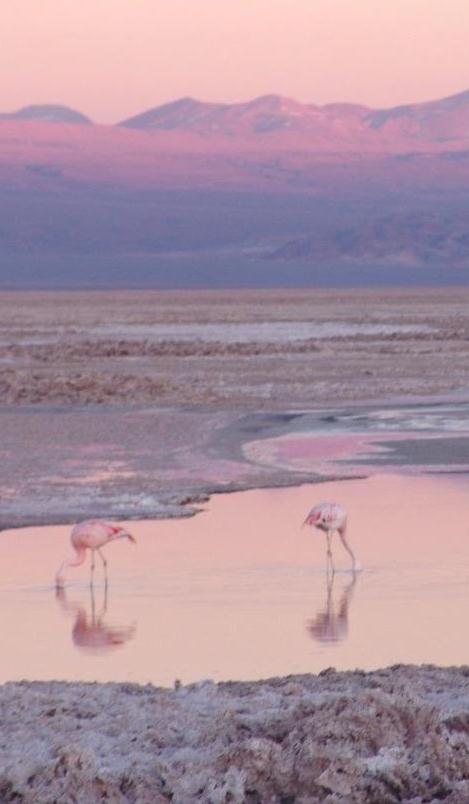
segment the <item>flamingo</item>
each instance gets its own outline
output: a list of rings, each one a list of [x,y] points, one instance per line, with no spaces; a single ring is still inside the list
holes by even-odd
[[[328,567],[330,562],[333,573],[335,569],[332,555],[331,546],[333,533],[337,530],[343,545],[346,550],[352,558],[352,571],[358,571],[360,567],[351,548],[346,539],[347,519],[347,513],[344,507],[337,503],[322,502],[312,508],[305,520],[303,524],[313,526],[325,532],[327,536],[327,545]]]
[[[91,576],[93,577],[95,562],[95,551],[100,555],[106,573],[107,562],[100,549],[109,542],[123,538],[135,543],[135,538],[122,527],[102,520],[90,520],[77,524],[71,531],[71,542],[77,557],[65,560],[56,573],[56,585],[58,589],[64,586],[64,573],[66,568],[78,566],[84,563],[87,549],[91,550]]]

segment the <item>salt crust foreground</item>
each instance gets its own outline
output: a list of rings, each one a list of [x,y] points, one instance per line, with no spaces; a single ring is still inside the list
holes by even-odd
[[[444,801],[450,804],[469,802],[469,667],[449,668],[398,666],[381,671],[337,673],[331,669],[318,676],[293,676],[260,682],[201,683],[173,690],[129,684],[98,684],[47,682],[9,683],[0,688],[0,802],[80,804],[135,802],[141,804],[207,802],[211,804],[343,802],[347,804]]]

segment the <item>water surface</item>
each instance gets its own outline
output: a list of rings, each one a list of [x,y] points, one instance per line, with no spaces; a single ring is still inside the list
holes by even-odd
[[[370,669],[398,662],[452,664],[469,663],[469,648],[466,637],[469,608],[469,476],[382,476],[361,480],[213,496],[202,514],[188,520],[132,522],[129,527],[139,541],[135,547],[122,541],[108,546],[109,578],[107,593],[102,582],[102,568],[97,565],[94,589],[90,590],[88,566],[70,570],[66,590],[57,596],[52,582],[55,570],[68,551],[68,527],[33,528],[0,533],[2,568],[0,583],[0,611],[3,646],[0,681],[16,679],[127,680],[172,685],[177,677],[184,683],[201,679],[254,679],[292,673],[317,672],[326,667]],[[338,572],[332,577],[325,572],[325,547],[322,533],[299,527],[309,507],[323,499],[341,501],[350,511],[349,539],[365,569],[355,576],[349,571],[349,557],[335,544]]]

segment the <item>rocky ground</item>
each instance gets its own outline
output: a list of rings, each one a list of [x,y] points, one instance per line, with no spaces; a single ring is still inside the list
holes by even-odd
[[[325,671],[319,676],[296,676],[253,683],[231,682],[216,685],[209,681],[170,690],[126,684],[9,683],[0,688],[0,801],[30,804],[92,804],[98,802],[150,804],[204,802],[211,804],[311,804],[318,802],[353,804],[390,804],[394,802],[463,804],[469,800],[469,668],[447,668],[400,666],[370,673]]]

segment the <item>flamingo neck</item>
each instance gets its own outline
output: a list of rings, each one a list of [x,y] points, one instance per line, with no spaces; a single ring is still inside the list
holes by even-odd
[[[76,549],[76,556],[73,558],[65,560],[62,564],[57,572],[56,577],[56,583],[57,587],[62,587],[64,582],[64,576],[65,570],[69,567],[73,567],[78,566],[84,563],[86,556],[86,548],[80,547]]]

